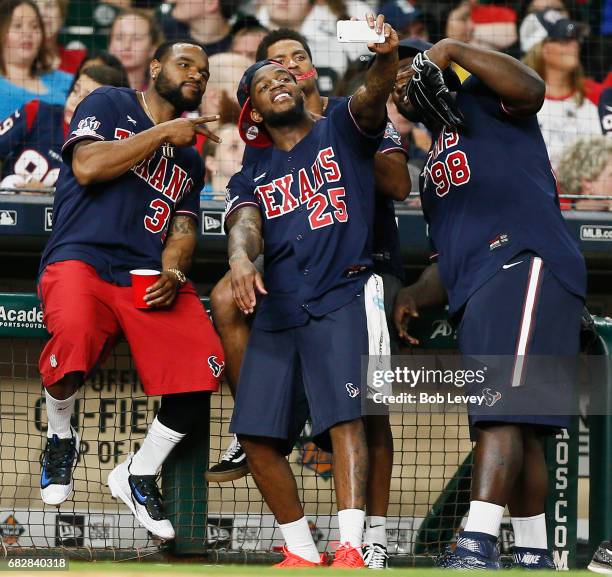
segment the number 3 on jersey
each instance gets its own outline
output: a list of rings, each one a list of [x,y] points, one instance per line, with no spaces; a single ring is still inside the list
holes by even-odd
[[[163,230],[166,225],[171,212],[170,206],[163,200],[158,198],[153,200],[148,207],[154,210],[154,214],[151,216],[145,216],[144,221],[145,228],[151,232],[156,234]]]
[[[433,163],[429,171],[432,181],[436,187],[436,194],[441,197],[446,195],[449,191],[451,185],[458,186],[462,185],[468,182],[471,176],[469,164],[466,156],[464,152],[460,150],[456,150],[448,155],[444,161],[439,160]]]

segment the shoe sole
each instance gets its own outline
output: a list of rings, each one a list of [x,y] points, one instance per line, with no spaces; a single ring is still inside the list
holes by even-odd
[[[591,562],[587,567],[587,569],[593,572],[601,574],[612,574],[612,569],[610,566],[606,566],[595,562]]]
[[[74,492],[74,488],[72,487],[66,497],[61,500],[57,502],[53,502],[45,501],[45,500],[42,493],[42,488],[40,492],[41,494],[41,500],[47,505],[51,506],[55,506],[59,508],[61,504],[62,504],[72,496]]]
[[[228,482],[236,480],[246,476],[250,473],[250,469],[248,463],[238,468],[228,471],[222,472],[206,471],[204,475],[205,480],[209,482],[220,483]]]
[[[146,529],[164,541],[173,539],[175,535],[168,537],[164,537],[157,534],[157,528],[156,528],[140,519],[132,500],[131,492],[127,495],[117,486],[115,486],[114,475],[115,471],[112,470],[108,477],[108,484],[112,497],[116,499],[120,499],[131,511],[136,520]]]

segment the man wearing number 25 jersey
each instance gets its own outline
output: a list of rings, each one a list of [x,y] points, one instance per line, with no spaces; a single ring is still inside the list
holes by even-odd
[[[201,46],[190,42],[171,42],[160,45],[150,66],[151,85],[145,92],[107,87],[96,89],[79,105],[73,117],[62,152],[64,163],[58,180],[54,206],[54,229],[41,261],[39,284],[45,322],[51,337],[40,356],[39,367],[45,389],[48,422],[47,441],[42,463],[41,494],[44,503],[58,505],[69,497],[73,489],[72,470],[78,454],[79,439],[69,422],[81,384],[121,335],[126,337],[146,394],[162,396],[161,406],[140,449],[109,473],[108,484],[113,496],[122,499],[143,526],[162,539],[174,538],[174,530],[165,513],[154,477],[171,450],[198,422],[207,393],[216,390],[223,368],[222,347],[192,285],[185,278],[196,246],[199,200],[204,174],[203,162],[192,145],[198,132],[218,141],[202,124],[215,118],[180,118],[183,112],[199,107],[209,76],[208,58]],[[161,272],[160,279],[147,289],[144,300],[149,310],[135,307],[130,284],[130,269],[153,269]]]

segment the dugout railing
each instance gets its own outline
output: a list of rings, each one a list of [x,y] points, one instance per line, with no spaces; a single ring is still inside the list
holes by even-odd
[[[0,434],[2,463],[0,467],[0,535],[3,555],[44,550],[89,559],[158,558],[162,555],[192,555],[220,562],[268,562],[278,557],[278,539],[272,520],[251,480],[208,488],[203,479],[210,455],[216,459],[228,443],[227,426],[232,401],[227,392],[203,400],[200,429],[188,437],[166,461],[161,478],[166,508],[178,534],[174,541],[163,546],[135,524],[129,511],[111,500],[104,482],[109,470],[131,450],[136,450],[157,408],[157,399],[145,398],[124,342],[106,367],[89,380],[78,410],[77,424],[83,433],[83,454],[75,474],[75,498],[58,509],[41,506],[38,493],[39,457],[44,437],[42,398],[37,368],[39,350],[47,337],[38,300],[34,294],[0,294]],[[392,563],[397,565],[426,563],[453,539],[468,509],[471,472],[471,452],[464,422],[441,420],[439,414],[420,424],[411,422],[395,428],[402,435],[392,487]],[[586,352],[605,358],[608,381],[605,416],[589,416],[589,554],[601,540],[612,536],[612,319],[595,317],[598,337]],[[579,417],[570,429],[550,441],[547,449],[551,483],[547,514],[550,541],[559,568],[577,566]],[[323,548],[333,532],[329,455],[317,451],[305,436],[292,460],[313,526],[312,531]],[[452,329],[441,312],[423,317],[414,328],[425,350],[451,350],[456,348]],[[406,502],[414,519],[410,526],[405,523]],[[457,438],[452,446],[445,437],[446,429]]]

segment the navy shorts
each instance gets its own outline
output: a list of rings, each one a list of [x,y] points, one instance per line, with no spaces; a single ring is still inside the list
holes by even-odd
[[[361,356],[368,353],[368,335],[364,297],[361,293],[346,305],[322,317],[312,317],[305,326],[276,331],[252,330],[242,365],[230,431],[236,434],[270,437],[292,442],[298,437],[309,409],[312,425],[313,438],[320,435],[336,424],[362,418],[361,381]]]
[[[513,399],[507,406],[520,409],[512,414],[497,414],[493,417],[485,411],[471,410],[470,425],[480,422],[508,422],[540,426],[554,430],[569,426],[570,418],[565,414],[560,414],[559,407],[570,407],[573,387],[571,371],[565,371],[566,364],[575,362],[579,353],[580,325],[584,301],[564,287],[541,259],[533,252],[524,252],[514,257],[499,271],[473,294],[465,305],[458,329],[459,348],[464,357],[485,355],[489,358],[500,357],[500,364],[507,368],[499,371],[491,389],[503,399]],[[538,414],[529,414],[535,405]]]

